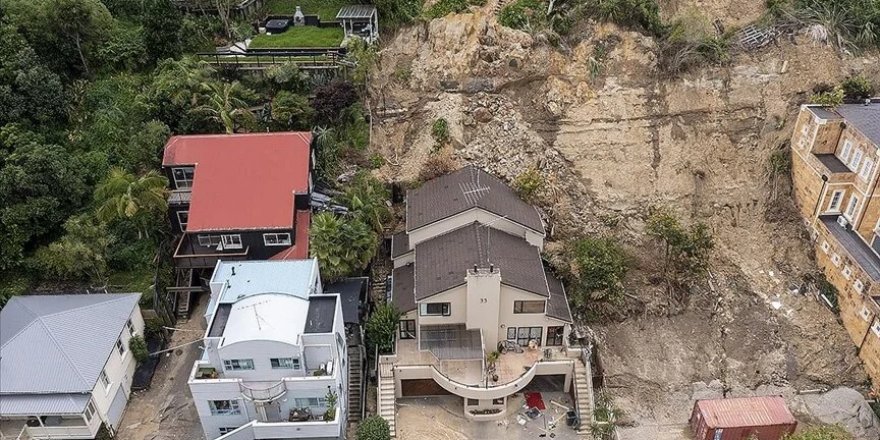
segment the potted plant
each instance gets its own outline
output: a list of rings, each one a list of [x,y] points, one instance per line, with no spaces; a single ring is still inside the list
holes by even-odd
[[[328,388],[328,392],[325,398],[328,408],[324,415],[323,420],[329,422],[335,420],[336,407],[338,400],[338,396],[333,390]]]

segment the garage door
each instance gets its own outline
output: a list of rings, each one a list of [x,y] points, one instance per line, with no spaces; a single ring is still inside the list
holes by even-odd
[[[450,395],[451,393],[443,388],[432,379],[413,379],[409,380],[401,380],[401,396],[406,397],[434,396],[439,395]]]
[[[108,419],[114,431],[118,429],[127,403],[127,397],[123,386],[120,386],[110,406],[108,413]]]

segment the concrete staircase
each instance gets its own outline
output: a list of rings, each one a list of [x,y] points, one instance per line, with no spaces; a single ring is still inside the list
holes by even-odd
[[[362,419],[361,418],[363,403],[364,378],[363,373],[363,351],[362,346],[348,346],[349,367],[348,376],[348,419],[349,423],[356,422]]]
[[[379,364],[379,377],[377,397],[378,400],[377,405],[379,415],[388,422],[390,429],[391,437],[396,437],[396,410],[395,383],[392,364]]]
[[[592,420],[593,408],[592,374],[589,368],[579,359],[575,361],[575,379],[576,396],[577,400],[576,405],[580,420],[580,427],[577,433],[581,436],[591,437],[590,430]]]

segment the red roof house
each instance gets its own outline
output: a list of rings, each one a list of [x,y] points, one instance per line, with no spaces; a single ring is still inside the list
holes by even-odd
[[[183,234],[174,258],[185,267],[213,267],[217,259],[265,259],[282,255],[286,258],[307,258],[307,253],[312,157],[311,145],[312,137],[308,132],[173,136],[166,144],[163,157],[163,165],[172,187],[169,205],[172,225]]]

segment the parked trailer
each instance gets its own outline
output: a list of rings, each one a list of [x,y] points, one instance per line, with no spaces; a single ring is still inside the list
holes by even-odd
[[[787,407],[784,399],[780,396],[765,396],[722,399],[700,400],[695,403],[690,420],[690,424],[695,440],[760,440],[780,440],[795,431],[797,422]]]

